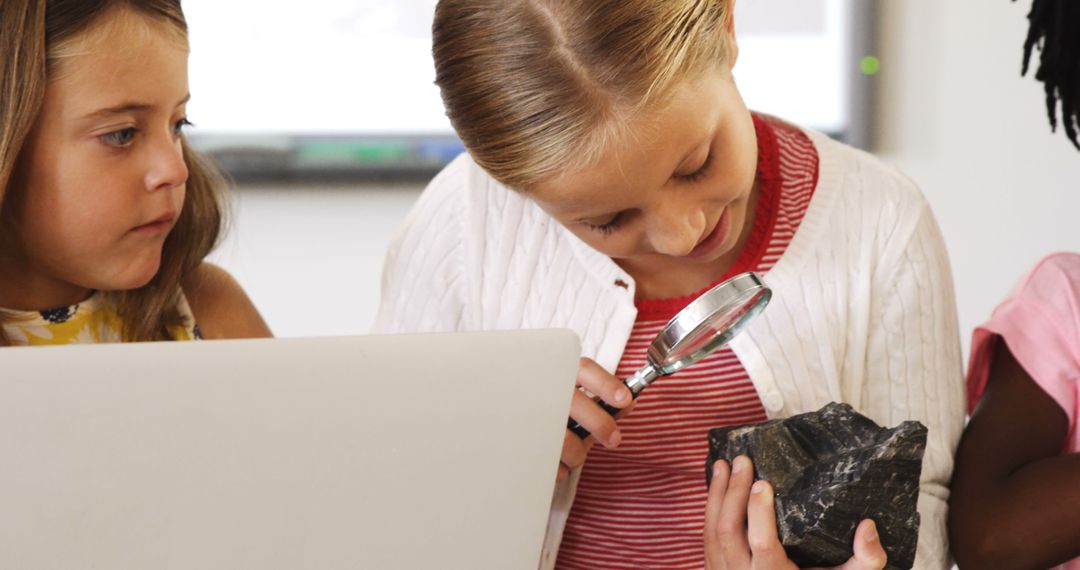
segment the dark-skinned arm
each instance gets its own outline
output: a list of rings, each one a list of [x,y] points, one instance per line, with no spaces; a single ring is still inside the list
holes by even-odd
[[[1066,414],[1054,400],[1040,388],[1017,361],[1000,337],[996,341],[986,389],[963,435],[958,449],[950,502],[949,527],[951,544],[959,569],[1045,569],[1080,556],[1080,454],[1062,454],[1069,428]]]

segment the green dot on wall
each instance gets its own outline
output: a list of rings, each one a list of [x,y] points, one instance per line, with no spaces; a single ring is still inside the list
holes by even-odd
[[[881,65],[880,59],[875,56],[864,56],[860,63],[860,68],[863,74],[872,76],[877,74],[880,71]]]

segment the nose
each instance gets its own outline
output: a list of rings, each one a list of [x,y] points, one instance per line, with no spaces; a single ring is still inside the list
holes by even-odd
[[[706,228],[707,221],[704,211],[699,208],[686,204],[670,203],[657,208],[649,228],[649,239],[654,250],[658,253],[673,256],[684,256],[690,253],[697,245],[701,239]]]
[[[189,173],[181,140],[169,135],[168,139],[155,140],[149,149],[148,166],[145,183],[147,190],[151,192],[175,188],[186,183]]]

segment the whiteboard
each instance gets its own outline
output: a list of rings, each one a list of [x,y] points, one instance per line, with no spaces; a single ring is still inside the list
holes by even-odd
[[[185,0],[191,42],[190,81],[193,97],[188,107],[195,145],[218,156],[228,169],[283,174],[279,170],[314,173],[351,171],[424,172],[436,170],[461,150],[443,110],[430,51],[430,27],[436,0],[308,0],[286,3],[257,0]],[[867,137],[869,104],[868,73],[876,70],[867,38],[872,36],[873,15],[869,0],[741,0],[736,3],[736,29],[741,52],[734,73],[748,106],[862,145]]]

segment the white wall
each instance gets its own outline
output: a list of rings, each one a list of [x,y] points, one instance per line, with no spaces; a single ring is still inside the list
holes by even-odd
[[[420,186],[363,186],[243,187],[234,192],[233,226],[226,240],[212,258],[239,279],[277,336],[318,336],[368,333],[378,306],[383,254],[394,232],[419,194]]]
[[[1041,255],[1056,250],[1080,250],[1080,155],[1059,132],[1052,136],[1046,121],[1041,83],[1018,76],[1029,1],[988,0],[890,0],[882,3],[880,40],[883,70],[880,76],[877,129],[878,154],[897,165],[919,183],[933,205],[951,253],[958,296],[962,339],[966,348],[972,328],[986,318],[1016,280]],[[419,186],[402,187],[359,187],[243,188],[239,191],[236,229],[216,259],[240,278],[279,336],[363,333],[368,329],[377,307],[382,251],[418,193]]]
[[[1073,148],[1060,129],[1052,136],[1047,122],[1042,84],[1019,75],[1030,0],[889,0],[882,2],[881,49],[883,64],[879,96],[878,154],[897,165],[921,185],[932,204],[950,251],[956,284],[963,340],[966,352],[972,328],[982,322],[1024,272],[1042,255],[1057,250],[1080,250],[1080,152]]]

